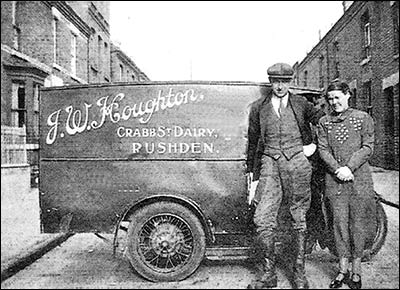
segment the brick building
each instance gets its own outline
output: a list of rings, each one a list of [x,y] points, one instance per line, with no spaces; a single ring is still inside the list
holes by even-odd
[[[369,112],[375,121],[376,138],[374,155],[371,161],[373,165],[389,169],[399,170],[399,1],[343,1],[344,12],[342,16],[304,59],[294,65],[296,72],[296,81],[298,85],[316,88],[326,88],[329,82],[335,79],[339,79],[348,83],[352,91],[351,106]]]
[[[109,22],[110,16],[110,6],[108,1],[65,1],[75,11],[90,29],[90,34],[88,44],[88,64],[88,75],[87,79],[88,83],[98,83],[111,82],[110,47],[111,47]]]
[[[110,15],[110,1],[1,1],[1,125],[9,127],[26,128],[26,145],[28,152],[28,161],[34,171],[38,171],[39,133],[38,123],[39,117],[39,92],[41,86],[51,86],[111,82],[112,60],[109,23]],[[140,72],[132,60],[120,51],[124,55],[125,69]],[[144,73],[140,73],[137,80],[142,81]]]
[[[141,82],[145,81],[149,81],[149,79],[145,73],[141,71],[131,59],[116,45],[112,43],[111,50],[111,76],[112,82],[134,82],[138,81]]]

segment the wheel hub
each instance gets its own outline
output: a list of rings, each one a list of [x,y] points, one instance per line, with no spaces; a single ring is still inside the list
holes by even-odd
[[[179,250],[180,246],[183,242],[183,235],[181,231],[175,226],[167,223],[163,224],[160,224],[154,229],[150,235],[151,245],[153,249],[156,253],[162,257],[172,256]]]

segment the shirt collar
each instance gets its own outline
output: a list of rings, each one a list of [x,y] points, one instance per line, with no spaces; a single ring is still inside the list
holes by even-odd
[[[288,102],[289,94],[288,92],[284,97],[280,98],[276,96],[273,94],[272,93],[272,97],[271,99],[275,102],[280,102],[280,99],[282,99],[283,104],[286,108]]]
[[[330,113],[331,121],[334,122],[341,122],[345,120],[351,113],[353,109],[351,108],[349,108],[344,111],[339,113],[338,113],[334,111]]]

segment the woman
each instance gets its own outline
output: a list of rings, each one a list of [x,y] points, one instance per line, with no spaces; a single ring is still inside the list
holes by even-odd
[[[333,211],[335,241],[340,260],[339,265],[339,272],[329,285],[330,288],[340,288],[345,282],[352,289],[360,289],[362,285],[361,278],[361,263],[367,235],[366,226],[371,223],[372,211],[375,204],[373,182],[368,160],[372,157],[374,142],[374,121],[366,112],[350,108],[348,103],[350,96],[349,86],[343,82],[335,81],[328,86],[326,96],[329,107],[329,113],[320,119],[318,126],[319,154],[327,166],[326,181],[326,194]],[[349,268],[350,260],[352,264],[352,270],[350,276]]]

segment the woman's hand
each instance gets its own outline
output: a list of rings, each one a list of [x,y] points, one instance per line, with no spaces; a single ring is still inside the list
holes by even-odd
[[[335,173],[337,178],[343,181],[349,181],[354,180],[354,176],[350,169],[346,166],[343,166],[336,170]]]

